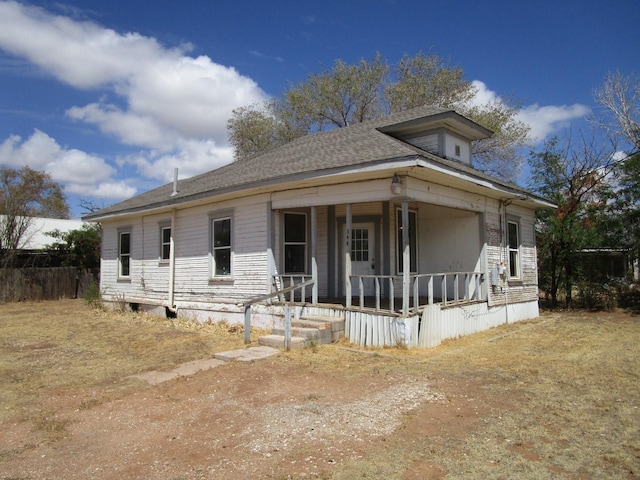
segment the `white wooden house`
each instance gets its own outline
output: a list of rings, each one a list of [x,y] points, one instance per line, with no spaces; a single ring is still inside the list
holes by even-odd
[[[170,313],[194,319],[243,323],[246,303],[251,303],[251,323],[260,327],[278,326],[283,320],[283,296],[269,296],[293,285],[305,284],[284,297],[294,305],[295,316],[320,315],[346,319],[345,335],[363,345],[406,344],[410,346],[434,346],[447,339],[538,315],[537,265],[534,231],[534,210],[552,206],[548,201],[471,168],[471,143],[493,133],[453,111],[429,107],[421,107],[341,129],[305,136],[285,145],[192,178],[174,182],[84,217],[103,224],[101,290],[105,301],[164,308]]]

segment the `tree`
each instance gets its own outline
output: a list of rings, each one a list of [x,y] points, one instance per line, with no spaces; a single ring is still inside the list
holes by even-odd
[[[391,112],[396,112],[425,105],[434,105],[446,108],[455,108],[470,103],[476,92],[475,87],[468,81],[464,79],[464,72],[462,68],[449,65],[437,55],[433,53],[426,55],[421,52],[412,57],[405,54],[398,64],[395,69],[395,82],[386,85],[385,92]]]
[[[633,75],[626,76],[619,72],[615,72],[608,75],[603,86],[595,91],[595,100],[604,109],[602,118],[596,119],[596,123],[615,135],[622,135],[632,146],[634,151],[640,151],[640,77]]]
[[[229,133],[229,140],[234,150],[234,159],[239,160],[267,150],[267,149],[281,145],[305,134],[306,131],[295,127],[293,122],[287,120],[275,101],[261,104],[254,104],[232,110],[232,116],[227,123],[227,129]]]
[[[596,101],[602,108],[600,117],[595,119],[595,123],[613,138],[622,138],[627,144],[626,152],[619,152],[620,160],[616,163],[613,194],[607,205],[607,220],[603,228],[603,234],[609,246],[635,251],[635,259],[640,258],[640,78],[636,75],[623,75],[620,71],[608,74],[602,87],[596,90],[594,96]]]
[[[57,251],[60,255],[62,259],[61,266],[72,266],[81,269],[94,269],[100,267],[101,229],[99,224],[84,224],[81,229],[77,229],[66,232],[61,232],[57,229],[47,234],[58,240],[49,246],[48,249]]]
[[[474,142],[473,149],[475,166],[479,169],[507,180],[515,180],[522,160],[517,154],[518,149],[528,144],[528,127],[517,119],[517,103],[507,99],[493,101],[483,106],[472,104],[477,88],[465,79],[462,68],[450,66],[435,54],[424,55],[422,52],[413,57],[405,55],[393,71],[378,52],[371,61],[363,60],[352,66],[339,59],[332,68],[317,74],[309,75],[305,81],[288,88],[280,99],[276,99],[270,108],[252,106],[236,110],[227,125],[231,144],[235,147],[236,160],[283,143],[302,134],[343,127],[395,112],[427,104],[456,110],[496,133],[491,139]],[[284,132],[293,132],[292,136],[281,135],[278,130],[284,127]]]
[[[337,127],[343,127],[375,118],[385,113],[385,106],[383,102],[383,87],[388,76],[389,67],[378,52],[371,61],[362,60],[355,65],[349,65],[341,60],[336,61],[332,69],[316,74],[309,75],[305,81],[288,88],[283,95],[284,112],[292,123],[309,131],[320,131]]]
[[[615,163],[612,152],[596,145],[595,140],[582,138],[579,146],[574,146],[570,139],[563,141],[555,137],[545,143],[542,152],[531,152],[529,157],[532,174],[532,180],[530,188],[558,205],[555,210],[538,210],[537,239],[539,250],[540,285],[550,297],[552,306],[557,306],[559,289],[563,289],[566,300],[566,306],[571,306],[574,283],[579,276],[576,259],[577,253],[584,248],[597,246],[599,239],[600,224],[604,218],[610,186],[609,180]]]
[[[0,168],[0,249],[4,254],[4,261],[10,261],[18,249],[22,247],[33,217],[68,218],[69,210],[62,186],[53,181],[48,173],[36,171],[26,166],[20,169]]]

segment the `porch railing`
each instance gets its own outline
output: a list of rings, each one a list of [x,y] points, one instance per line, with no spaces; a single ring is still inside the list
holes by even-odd
[[[410,276],[409,303],[417,313],[424,306],[440,302],[443,306],[462,302],[483,301],[487,298],[482,288],[484,279],[483,272],[443,272],[442,273],[414,274]],[[371,305],[377,310],[396,311],[397,298],[395,293],[398,289],[402,295],[402,276],[394,275],[351,275],[352,285],[357,285],[359,304],[360,308],[364,308],[371,295],[365,295],[367,290],[373,291],[375,304]],[[381,308],[383,299],[387,301],[386,308]],[[351,298],[347,297],[347,306],[351,306]],[[381,289],[386,287],[384,296]],[[400,288],[395,288],[398,283]],[[403,303],[401,298],[399,303]]]

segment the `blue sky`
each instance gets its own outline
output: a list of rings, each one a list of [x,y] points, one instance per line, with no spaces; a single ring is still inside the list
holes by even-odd
[[[580,127],[594,109],[593,90],[601,86],[608,72],[640,73],[640,0],[495,1],[453,0],[449,2],[374,0],[308,2],[304,1],[182,0],[148,1],[142,0],[0,1],[0,164],[13,167],[27,166],[48,172],[64,186],[74,215],[80,215],[80,198],[105,206],[171,180],[174,167],[179,167],[181,178],[219,167],[233,159],[226,137],[226,122],[232,109],[280,94],[288,84],[303,81],[307,75],[332,66],[337,58],[352,63],[379,52],[393,64],[405,54],[433,52],[463,68],[467,79],[477,83],[479,101],[513,95],[522,101],[521,119],[529,123],[536,141]]]

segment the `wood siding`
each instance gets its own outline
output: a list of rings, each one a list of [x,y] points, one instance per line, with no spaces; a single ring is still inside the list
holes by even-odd
[[[234,303],[266,293],[268,287],[267,268],[267,213],[265,197],[253,197],[233,204],[206,205],[176,212],[173,235],[175,240],[175,304],[198,302]],[[171,221],[171,212],[163,214],[146,216],[135,221],[124,221],[120,223],[103,223],[102,266],[101,288],[107,298],[121,299],[133,303],[168,304],[170,262],[160,262],[160,225]],[[233,271],[230,278],[210,279],[210,218],[215,217],[216,213],[230,214],[232,218]],[[118,229],[131,228],[131,273],[128,279],[118,278]]]

